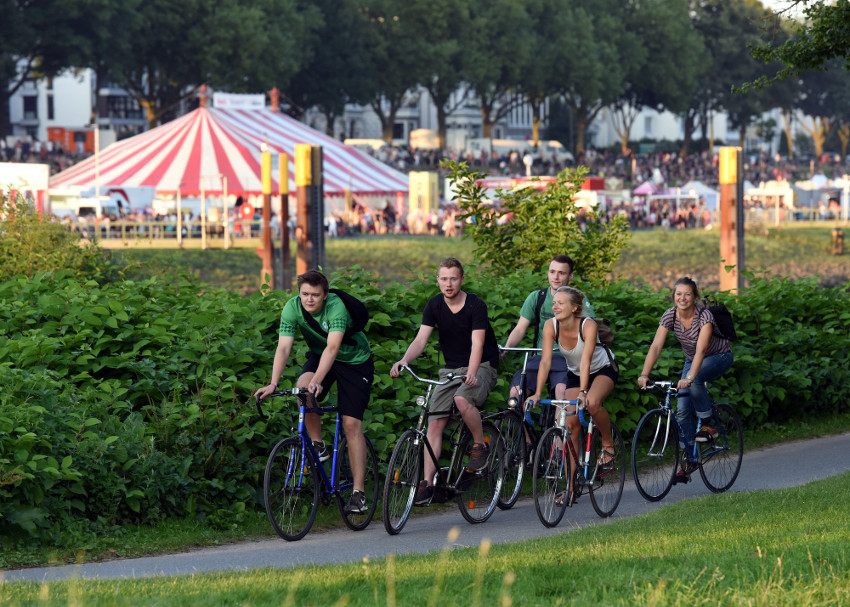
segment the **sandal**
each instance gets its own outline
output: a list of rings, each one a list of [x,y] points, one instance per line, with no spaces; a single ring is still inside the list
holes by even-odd
[[[565,498],[566,491],[562,491],[557,493],[554,500],[555,505],[559,507],[563,506]],[[574,505],[577,501],[578,497],[571,487],[569,494],[569,501],[567,505],[570,506]]]
[[[603,448],[597,459],[597,465],[600,470],[608,469],[613,468],[616,464],[615,453],[607,449]]]

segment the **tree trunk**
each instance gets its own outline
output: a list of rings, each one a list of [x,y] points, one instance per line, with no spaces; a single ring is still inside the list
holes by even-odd
[[[683,120],[683,140],[682,147],[679,154],[684,156],[689,153],[689,149],[692,139],[695,126],[695,121],[696,113],[689,110],[685,113]]]
[[[782,112],[783,119],[785,126],[785,133],[788,150],[788,158],[792,160],[794,156],[793,149],[793,137],[791,129],[792,126],[793,112],[784,110]]]
[[[850,143],[850,123],[842,123],[837,130],[837,134],[839,138],[840,142],[841,158],[842,162],[846,162],[846,155],[847,151],[848,143]]]
[[[483,135],[484,138],[491,139],[492,128],[493,124],[490,117],[491,115],[490,109],[483,102],[480,108],[482,117]]]

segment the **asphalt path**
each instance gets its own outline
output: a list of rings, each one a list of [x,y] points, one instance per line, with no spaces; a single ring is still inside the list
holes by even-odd
[[[628,475],[621,503],[612,518],[602,520],[595,514],[588,496],[584,495],[568,510],[559,526],[551,530],[539,522],[531,498],[523,498],[509,511],[497,510],[486,523],[474,525],[467,524],[456,508],[437,513],[426,508],[416,508],[400,534],[389,537],[380,521],[374,522],[365,530],[353,533],[345,528],[322,532],[311,532],[297,543],[276,539],[245,542],[166,555],[75,565],[0,571],[0,581],[54,581],[68,579],[99,579],[186,575],[219,571],[242,571],[265,567],[288,568],[300,565],[359,562],[368,557],[372,560],[394,554],[426,553],[446,548],[477,547],[484,538],[496,544],[561,534],[590,525],[604,524],[662,508],[670,504],[710,493],[696,473],[689,484],[674,486],[666,498],[659,503],[650,503],[641,498]],[[850,470],[850,433],[830,437],[794,442],[751,452],[745,452],[739,477],[730,491],[743,492],[791,487],[830,477]],[[447,535],[452,526],[460,530],[458,538],[449,545]]]

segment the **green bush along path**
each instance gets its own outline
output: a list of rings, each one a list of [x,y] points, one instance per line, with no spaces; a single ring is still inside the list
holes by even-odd
[[[34,541],[66,549],[94,544],[98,535],[126,524],[152,524],[170,517],[198,517],[211,527],[231,528],[260,507],[262,470],[271,445],[293,426],[292,411],[278,411],[268,422],[257,419],[249,394],[267,380],[281,306],[289,294],[281,292],[245,295],[199,285],[195,280],[84,281],[62,271],[30,278],[19,276],[0,284],[0,471],[0,536],[7,547]],[[767,422],[781,423],[802,411],[808,416],[846,412],[850,349],[846,287],[819,288],[814,279],[795,281],[752,278],[749,290],[738,298],[723,297],[735,312],[741,340],[735,344],[736,365],[711,391],[733,402],[749,430]],[[419,322],[422,308],[435,289],[430,275],[407,283],[376,284],[357,267],[331,280],[367,302],[373,315],[367,330],[378,370],[365,427],[377,451],[386,458],[401,431],[411,424],[413,385],[404,377],[392,380],[385,371],[399,358]],[[614,349],[621,366],[621,386],[605,404],[627,435],[653,400],[633,389],[649,338],[667,301],[665,294],[619,282],[587,289],[599,315],[611,319],[616,333]],[[485,297],[496,334],[505,337],[515,321],[517,302],[538,285],[538,277],[525,271],[495,275],[469,267],[466,288]],[[677,372],[680,363],[677,348],[668,347],[656,367],[658,378]],[[417,371],[434,376],[441,363],[433,345],[417,362]],[[501,408],[511,369],[507,365],[486,407]],[[296,378],[298,365],[289,368],[284,381]]]

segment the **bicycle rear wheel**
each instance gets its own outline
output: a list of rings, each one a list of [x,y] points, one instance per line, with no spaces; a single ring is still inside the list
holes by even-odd
[[[730,404],[721,403],[714,406],[713,424],[715,423],[718,434],[715,439],[706,443],[699,443],[700,474],[706,487],[715,493],[726,492],[734,483],[740,470],[743,454],[743,435],[741,423],[738,414]]]
[[[344,435],[340,440],[334,478],[336,483],[336,489],[335,493],[338,507],[343,520],[350,529],[357,531],[366,528],[373,518],[378,501],[379,487],[378,468],[376,455],[373,447],[368,438],[364,436],[366,463],[364,482],[364,491],[367,507],[367,511],[358,513],[346,512],[345,508],[352,494],[354,488],[353,483],[354,478],[351,468],[347,444],[347,439]]]
[[[300,540],[309,531],[315,519],[319,504],[321,486],[315,464],[312,458],[304,448],[302,436],[294,436],[280,441],[272,450],[267,462],[264,478],[264,500],[268,517],[275,531],[283,538],[289,541]]]
[[[590,498],[594,509],[600,517],[608,517],[612,515],[618,506],[622,496],[626,473],[627,459],[626,452],[622,436],[616,424],[612,420],[611,431],[614,443],[614,465],[598,466],[598,460],[603,448],[602,436],[598,428],[594,429],[591,441],[591,462],[596,470],[589,487]]]
[[[473,472],[466,469],[465,464],[474,441],[469,429],[464,428],[459,451],[461,461],[455,464],[455,473],[451,476],[455,481],[456,497],[460,512],[468,522],[474,524],[486,521],[495,511],[503,481],[505,449],[498,430],[492,423],[485,420],[482,424],[484,439],[490,450],[487,466],[482,471]]]
[[[422,466],[423,443],[416,444],[417,433],[413,430],[407,430],[400,438],[396,445],[389,461],[388,468],[383,490],[383,504],[382,508],[383,520],[386,531],[392,535],[398,534],[406,524],[413,506]]]
[[[572,478],[571,469],[571,458],[566,444],[564,430],[556,426],[546,431],[541,438],[536,449],[533,467],[533,492],[536,511],[539,519],[546,527],[554,527],[561,521],[569,502]]]
[[[659,501],[667,494],[672,486],[677,465],[679,449],[677,428],[670,412],[660,409],[655,409],[646,413],[640,421],[634,435],[632,451],[632,469],[636,486],[641,496],[650,501]]]
[[[504,470],[504,477],[497,504],[499,508],[504,510],[509,509],[515,504],[519,497],[525,475],[526,445],[521,416],[516,411],[510,410],[504,412],[499,427],[505,447]]]

